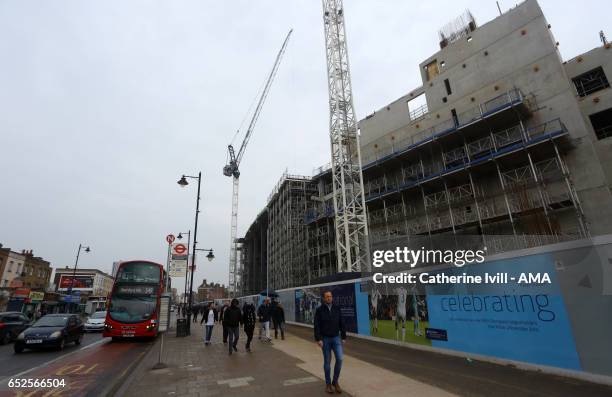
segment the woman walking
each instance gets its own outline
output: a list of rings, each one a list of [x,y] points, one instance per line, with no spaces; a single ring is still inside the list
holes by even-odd
[[[254,305],[251,303],[245,303],[243,307],[243,313],[242,317],[243,321],[244,329],[247,339],[245,347],[247,352],[251,352],[250,345],[253,338],[254,330],[256,323],[256,314]]]
[[[201,324],[205,323],[205,345],[210,345],[210,341],[214,324],[217,320],[217,312],[214,307],[212,303],[210,303],[207,308],[204,312],[201,320]]]

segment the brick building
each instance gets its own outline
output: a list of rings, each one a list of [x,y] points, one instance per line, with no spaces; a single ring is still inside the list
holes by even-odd
[[[227,289],[224,285],[217,283],[208,283],[205,278],[202,283],[197,290],[197,301],[199,302],[225,298],[229,295]]]

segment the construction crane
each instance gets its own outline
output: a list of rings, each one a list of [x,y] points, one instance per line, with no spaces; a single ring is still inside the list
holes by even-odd
[[[237,291],[237,246],[236,246],[239,193],[239,180],[240,174],[239,167],[246,148],[255,126],[279,66],[281,60],[286,49],[292,30],[292,28],[286,36],[281,48],[276,57],[274,64],[263,89],[253,115],[237,154],[232,144],[228,144],[228,164],[223,167],[223,175],[233,178],[232,206],[231,222],[230,258],[229,265],[229,290],[232,297]]]
[[[368,231],[359,140],[353,102],[346,37],[344,10],[342,0],[322,0],[323,7],[329,94],[331,155],[333,195],[335,214],[335,224],[337,267],[337,272],[353,272],[368,271],[370,261]]]

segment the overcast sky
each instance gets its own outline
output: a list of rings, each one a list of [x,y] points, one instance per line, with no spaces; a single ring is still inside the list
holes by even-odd
[[[319,0],[44,1],[0,0],[0,171],[0,243],[15,250],[30,249],[51,262],[53,267],[73,266],[78,243],[91,245],[92,253],[82,255],[78,266],[110,271],[113,260],[150,259],[164,264],[166,255],[165,235],[193,229],[196,191],[195,183],[182,190],[176,183],[181,175],[203,173],[199,247],[215,249],[216,259],[210,264],[200,256],[195,285],[205,278],[227,284],[231,202],[231,179],[222,175],[228,144],[240,125],[266,77],[288,29],[295,30],[241,166],[239,235],[243,234],[265,204],[267,197],[283,172],[311,175],[313,168],[329,162],[328,100],[321,4]],[[480,25],[499,15],[494,0],[474,1],[345,0],[348,39],[356,112],[359,119],[421,85],[417,64],[438,50],[437,30],[468,7]],[[540,0],[565,60],[600,44],[598,34],[603,29],[612,38],[608,1],[574,1]],[[514,5],[514,1],[501,0],[502,10]]]

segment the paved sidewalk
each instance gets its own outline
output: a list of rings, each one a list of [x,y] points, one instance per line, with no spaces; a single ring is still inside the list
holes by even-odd
[[[324,390],[325,386],[320,377],[323,372],[319,361],[320,374],[316,376],[300,368],[301,361],[285,353],[271,345],[257,340],[257,328],[252,346],[252,353],[245,352],[246,335],[241,331],[237,352],[229,356],[227,346],[222,343],[222,325],[216,325],[213,330],[212,345],[205,346],[203,342],[203,327],[192,323],[191,336],[178,338],[173,329],[165,335],[163,361],[168,368],[152,370],[158,358],[160,338],[117,395],[134,397],[177,396],[251,396],[255,395],[300,397],[301,396],[329,396]],[[277,340],[275,344],[283,344],[292,342]],[[344,396],[350,395],[345,392]]]
[[[344,390],[354,396],[369,396],[384,397],[407,396],[432,397],[452,397],[457,395],[427,383],[421,382],[399,373],[391,371],[348,354],[345,348],[344,353],[343,367],[339,383],[343,386]],[[311,339],[305,339],[291,334],[287,335],[286,343],[276,343],[272,347],[290,355],[300,361],[298,366],[316,376],[322,373],[322,363],[321,352],[312,341],[312,329],[308,329]],[[361,343],[362,340],[355,338],[348,338],[345,347]]]

